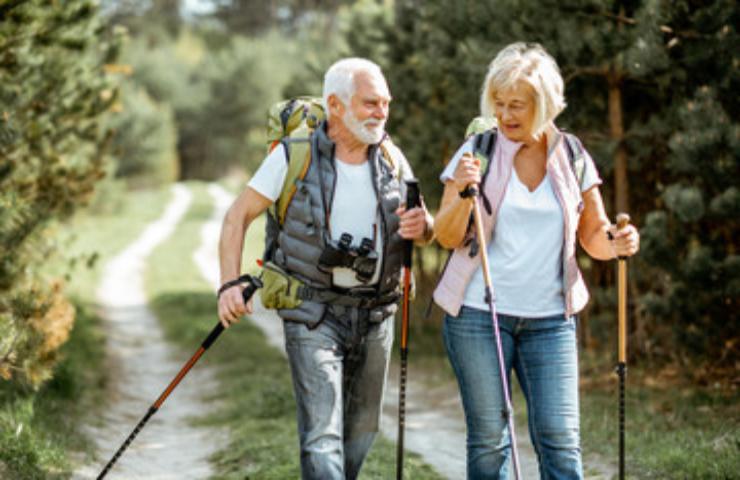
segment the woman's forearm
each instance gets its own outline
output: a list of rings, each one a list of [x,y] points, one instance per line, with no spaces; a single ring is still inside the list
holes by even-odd
[[[448,182],[445,186],[441,205],[434,222],[434,230],[435,236],[440,244],[444,247],[450,249],[456,248],[462,243],[467,229],[472,206],[471,200],[461,198],[453,182]]]
[[[598,188],[595,187],[583,193],[584,208],[578,230],[581,245],[588,254],[592,257],[599,260],[608,260],[615,257],[614,248],[608,237],[608,232],[611,225],[605,211],[602,199]]]

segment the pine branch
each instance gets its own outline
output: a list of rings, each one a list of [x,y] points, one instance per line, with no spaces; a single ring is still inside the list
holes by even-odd
[[[564,80],[566,84],[575,78],[581,76],[607,76],[610,72],[609,68],[605,67],[594,67],[588,66],[586,67],[576,67],[569,73],[565,76]]]
[[[20,4],[28,2],[30,0],[12,0],[4,5],[0,6],[0,21],[4,21],[6,13],[20,5]]]
[[[621,14],[616,14],[609,12],[605,11],[601,11],[598,15],[615,20],[620,23],[631,25],[636,25],[638,22],[634,19]]]

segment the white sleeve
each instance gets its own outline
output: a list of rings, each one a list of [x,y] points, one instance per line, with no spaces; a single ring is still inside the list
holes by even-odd
[[[471,153],[473,150],[473,137],[472,137],[461,145],[446,166],[439,178],[442,183],[445,183],[449,179],[453,178],[454,172],[461,157],[466,153]]]
[[[592,158],[588,152],[584,148],[583,152],[584,156],[584,170],[582,182],[581,191],[585,192],[591,188],[602,184],[602,180],[599,175],[598,171]]]
[[[273,202],[277,200],[282,190],[285,180],[287,172],[287,163],[284,146],[280,145],[271,152],[264,160],[247,185],[259,193]]]

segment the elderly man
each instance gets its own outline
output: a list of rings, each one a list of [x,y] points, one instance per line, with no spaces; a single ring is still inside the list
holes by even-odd
[[[432,238],[432,219],[424,207],[407,210],[401,204],[404,193],[403,179],[412,177],[411,169],[401,152],[389,142],[384,129],[391,99],[387,84],[379,67],[366,59],[352,58],[337,61],[325,74],[323,98],[327,118],[310,134],[311,160],[281,223],[271,215],[268,219],[265,260],[266,274],[283,276],[285,283],[271,282],[271,298],[291,298],[275,306],[284,323],[285,342],[293,379],[301,453],[302,479],[355,479],[377,433],[393,335],[393,318],[398,302],[403,240],[426,242]],[[280,197],[287,171],[286,153],[289,148],[286,143],[269,154],[225,217],[220,244],[221,281],[225,284],[239,277],[243,238],[251,222]],[[224,288],[218,303],[219,318],[226,327],[243,315],[252,312],[251,302],[245,306],[238,287]]]

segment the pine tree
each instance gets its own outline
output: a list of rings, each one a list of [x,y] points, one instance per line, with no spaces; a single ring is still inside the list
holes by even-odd
[[[101,118],[117,96],[105,71],[115,59],[118,43],[115,36],[103,28],[98,19],[95,3],[89,0],[72,0],[61,3],[36,0],[19,0],[0,4],[0,246],[0,376],[11,376],[37,384],[49,375],[58,343],[48,344],[51,338],[65,338],[63,330],[71,328],[73,312],[63,304],[59,287],[43,283],[39,278],[50,247],[43,234],[50,222],[71,214],[89,198],[96,184],[105,174],[105,148],[108,136],[101,126]]]

